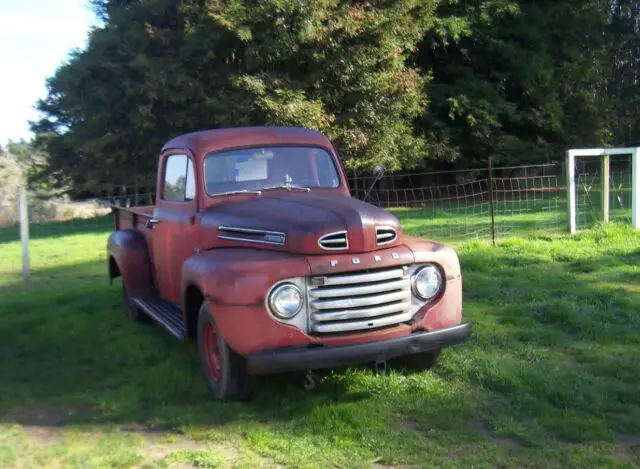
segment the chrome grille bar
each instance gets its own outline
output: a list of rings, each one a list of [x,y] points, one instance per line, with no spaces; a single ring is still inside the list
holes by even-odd
[[[398,303],[382,306],[363,308],[349,309],[326,312],[321,312],[313,313],[311,317],[313,321],[331,321],[348,320],[373,317],[385,315],[397,312],[399,308],[410,308],[410,301],[406,302]]]
[[[367,320],[343,322],[339,322],[334,324],[328,323],[317,323],[312,326],[313,332],[320,333],[350,332],[355,331],[372,329],[397,324],[409,321],[412,316],[412,312],[408,312],[392,316],[387,316],[373,320]]]
[[[309,328],[312,333],[329,333],[368,330],[409,321],[411,317],[411,281],[408,267],[395,267],[382,270],[365,271],[309,278],[307,291],[309,310]]]
[[[359,308],[358,307],[379,305],[402,300],[407,298],[407,292],[410,288],[405,288],[400,291],[376,295],[368,295],[360,297],[351,297],[321,301],[320,300],[312,301],[311,304],[312,308],[319,309]]]
[[[312,278],[312,284],[315,279],[322,279],[323,283],[319,283],[324,286],[339,285],[347,285],[381,281],[395,279],[402,279],[405,275],[405,271],[402,267],[392,269],[367,273],[357,273],[349,275],[341,275],[322,277],[318,277]]]
[[[391,289],[405,289],[407,286],[406,280],[399,278],[401,279],[385,282],[382,286],[378,283],[374,283],[366,285],[351,286],[343,288],[339,287],[333,287],[325,288],[320,292],[312,289],[309,293],[310,297],[314,298],[318,297],[323,298],[347,297],[352,296],[378,293],[382,290],[387,291]]]

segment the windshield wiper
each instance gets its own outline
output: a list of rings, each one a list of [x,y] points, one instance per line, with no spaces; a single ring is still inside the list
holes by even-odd
[[[281,189],[285,189],[290,192],[292,189],[301,190],[305,192],[310,192],[311,188],[301,186],[293,184],[293,179],[286,173],[284,184],[273,186],[268,187],[261,189],[264,191],[268,190]]]
[[[283,185],[278,185],[274,186],[266,187],[261,190],[265,191],[277,189],[285,189],[289,191],[294,190],[292,189],[301,190],[305,192],[310,192],[311,188],[296,185],[292,184],[281,184]]]
[[[230,191],[212,194],[211,193],[211,197],[224,196],[242,194],[253,194],[260,195],[262,194],[262,190],[236,190],[234,191]]]

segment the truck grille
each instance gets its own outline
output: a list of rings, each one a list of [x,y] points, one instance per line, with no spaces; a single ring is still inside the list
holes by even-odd
[[[309,327],[311,332],[320,333],[329,333],[367,330],[397,324],[411,319],[411,282],[408,267],[396,267],[391,269],[376,270],[311,278],[308,293],[308,300],[310,315]]]

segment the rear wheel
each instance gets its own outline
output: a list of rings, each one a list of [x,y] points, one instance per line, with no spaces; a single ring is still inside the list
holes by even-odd
[[[124,305],[125,313],[129,318],[135,322],[144,323],[149,323],[150,319],[136,304],[133,300],[133,298],[127,288],[123,282],[122,288],[123,300]]]
[[[200,308],[198,320],[198,347],[202,369],[210,391],[216,399],[225,400],[245,399],[250,395],[249,377],[246,371],[246,366],[244,358],[232,351],[220,333],[205,301]]]

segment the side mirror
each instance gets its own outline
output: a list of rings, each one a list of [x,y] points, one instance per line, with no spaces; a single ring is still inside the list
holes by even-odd
[[[385,172],[384,167],[380,165],[374,165],[372,169],[372,174],[375,180],[378,180],[384,176]]]
[[[372,169],[372,174],[374,179],[371,185],[365,194],[362,200],[365,201],[367,200],[372,190],[376,184],[384,175],[384,168],[380,165],[375,165]]]

